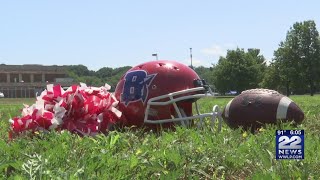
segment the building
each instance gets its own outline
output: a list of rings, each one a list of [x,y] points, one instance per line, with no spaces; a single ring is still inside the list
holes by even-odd
[[[4,96],[8,98],[27,98],[34,97],[45,89],[47,84],[59,84],[62,86],[69,86],[74,83],[72,78],[68,78],[67,66],[48,66],[32,64],[18,65],[10,65],[0,64],[0,92],[3,92]]]

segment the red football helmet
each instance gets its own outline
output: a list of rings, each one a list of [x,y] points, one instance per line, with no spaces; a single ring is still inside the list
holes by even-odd
[[[119,100],[119,108],[123,113],[125,119],[125,125],[131,126],[134,125],[139,127],[145,125],[152,128],[158,128],[160,123],[164,127],[170,127],[175,124],[188,125],[190,124],[188,120],[195,119],[200,119],[201,123],[204,117],[211,117],[213,122],[217,117],[221,117],[216,105],[212,113],[199,114],[197,103],[196,105],[197,115],[193,116],[192,109],[192,103],[202,97],[208,96],[212,96],[212,92],[210,88],[205,82],[204,80],[201,80],[195,71],[186,65],[174,61],[160,60],[158,61],[152,61],[141,64],[134,67],[129,70],[123,75],[116,88],[115,93],[116,98]],[[221,118],[219,118],[219,128],[221,125]]]

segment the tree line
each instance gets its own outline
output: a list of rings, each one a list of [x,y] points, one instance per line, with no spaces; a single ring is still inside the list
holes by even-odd
[[[68,72],[70,77],[71,77],[77,82],[83,82],[87,84],[89,86],[101,86],[105,85],[105,83],[109,84],[111,86],[111,90],[112,92],[115,88],[122,75],[126,73],[131,67],[132,66],[126,66],[117,68],[105,67],[101,68],[97,71],[89,70],[86,66],[82,65],[72,65],[68,67]]]
[[[294,23],[287,32],[285,40],[281,41],[278,48],[274,52],[274,56],[271,62],[267,62],[265,58],[260,52],[259,48],[253,48],[245,50],[239,47],[232,50],[228,50],[225,57],[221,56],[216,64],[214,64],[210,67],[199,66],[194,68],[201,78],[205,79],[212,87],[217,92],[223,94],[230,91],[235,91],[240,94],[243,90],[255,88],[267,88],[276,90],[287,95],[294,94],[303,94],[310,93],[311,96],[320,91],[320,41],[319,34],[316,28],[316,23],[312,20],[300,22]],[[95,72],[82,65],[74,65],[69,67],[69,75],[79,82],[84,82],[90,85],[98,86],[108,82],[114,89],[117,83],[125,72],[131,68],[130,66],[116,68],[104,67]]]

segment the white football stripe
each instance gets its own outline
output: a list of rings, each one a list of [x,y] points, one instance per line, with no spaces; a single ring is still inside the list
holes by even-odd
[[[282,97],[280,101],[277,109],[277,113],[276,118],[279,119],[286,119],[287,115],[287,111],[289,106],[292,101],[292,100],[287,97]]]
[[[229,116],[229,109],[231,104],[233,100],[233,99],[229,101],[225,108],[225,117],[228,118]]]

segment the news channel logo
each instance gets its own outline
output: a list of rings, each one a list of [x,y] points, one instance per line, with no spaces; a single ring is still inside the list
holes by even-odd
[[[286,159],[304,159],[304,130],[276,130],[276,158],[277,160]]]

